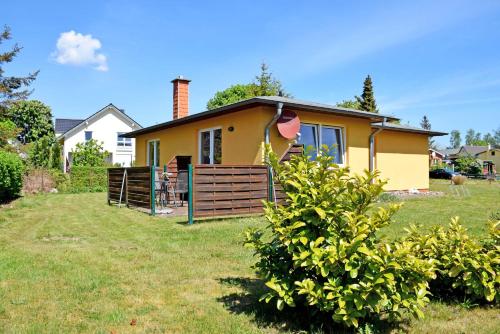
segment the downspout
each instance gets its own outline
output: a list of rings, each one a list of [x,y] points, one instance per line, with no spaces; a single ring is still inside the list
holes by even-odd
[[[264,133],[265,145],[267,150],[267,147],[270,143],[270,129],[278,120],[282,113],[283,103],[279,102],[276,106],[276,112],[270,122],[266,125]],[[268,192],[269,190],[268,196],[268,200],[273,200],[275,204],[275,208],[277,206],[276,199],[276,195],[274,187],[273,170],[271,166],[268,166],[268,185],[269,183]],[[267,154],[265,157],[265,162],[268,163],[269,161]]]
[[[369,137],[369,171],[372,172],[374,171],[375,150],[375,136],[383,130],[386,122],[386,118],[384,116],[382,123],[382,127],[372,132]]]

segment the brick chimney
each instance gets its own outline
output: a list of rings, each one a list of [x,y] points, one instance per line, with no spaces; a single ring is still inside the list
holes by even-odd
[[[180,118],[188,116],[189,112],[188,101],[189,97],[189,93],[188,89],[190,80],[183,78],[183,76],[179,76],[172,80],[173,86],[173,120]]]

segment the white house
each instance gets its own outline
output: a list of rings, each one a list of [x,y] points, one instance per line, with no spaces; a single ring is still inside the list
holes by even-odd
[[[57,138],[63,146],[64,171],[66,172],[71,165],[72,161],[72,152],[75,148],[77,143],[82,143],[88,140],[93,139],[103,143],[103,148],[110,153],[108,160],[109,163],[113,164],[117,163],[128,168],[135,159],[135,139],[127,138],[121,138],[120,135],[124,133],[136,130],[143,128],[122,110],[110,103],[106,106],[86,119],[55,119],[55,130]]]

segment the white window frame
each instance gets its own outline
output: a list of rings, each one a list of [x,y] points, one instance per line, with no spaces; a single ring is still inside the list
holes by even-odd
[[[203,132],[209,132],[210,134],[210,143],[209,152],[210,164],[214,164],[214,131],[219,129],[222,130],[222,126],[218,126],[218,127],[207,128],[199,130],[198,137],[198,160],[199,164],[202,164],[202,145],[201,136]],[[222,144],[222,137],[221,139],[221,146]]]
[[[322,134],[323,128],[337,129],[340,130],[341,134],[340,138],[341,144],[340,142],[340,147],[342,155],[342,163],[341,163],[337,165],[342,166],[346,165],[346,152],[344,142],[345,144],[345,128],[340,126],[327,125],[323,124],[309,123],[304,122],[300,124],[303,125],[313,126],[317,129],[316,130],[315,132],[317,137],[315,138],[318,145],[318,147],[316,147],[316,152],[321,153],[320,147],[321,148],[323,144],[322,139]]]
[[[117,132],[117,142],[116,144],[118,149],[123,150],[131,150],[132,148],[132,139],[130,138],[119,137],[121,133],[122,134],[124,134],[127,132]],[[130,145],[127,145],[128,144]]]
[[[157,143],[161,142],[160,141],[159,139],[152,139],[147,141],[147,166],[151,166],[150,157],[150,143],[153,142],[154,142],[154,148],[153,157],[154,163],[157,159],[157,153],[159,153],[157,149]],[[159,159],[158,158],[158,163],[160,163]],[[159,166],[154,166],[157,167]]]

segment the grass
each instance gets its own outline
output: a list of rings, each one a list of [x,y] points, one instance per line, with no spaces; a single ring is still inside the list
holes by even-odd
[[[292,325],[283,320],[283,316],[256,301],[263,287],[251,268],[253,261],[250,251],[241,246],[242,233],[247,227],[264,225],[262,217],[223,220],[186,226],[182,218],[154,218],[130,209],[110,207],[105,204],[105,194],[51,194],[22,198],[0,209],[0,333],[268,333],[286,333],[295,331]],[[475,181],[467,184],[472,196],[465,198],[448,195],[437,198],[423,198],[408,200],[396,217],[397,223],[382,232],[389,238],[397,236],[403,228],[413,222],[419,222],[427,226],[434,224],[446,224],[453,215],[460,215],[463,222],[475,236],[484,237],[485,224],[490,213],[500,209],[500,185]],[[426,308],[424,320],[403,319],[398,328],[386,330],[419,333],[496,333],[500,327],[500,312],[494,308],[474,307],[465,301],[461,304],[449,304],[435,301]],[[437,182],[432,185],[433,190],[450,191],[446,182]]]

